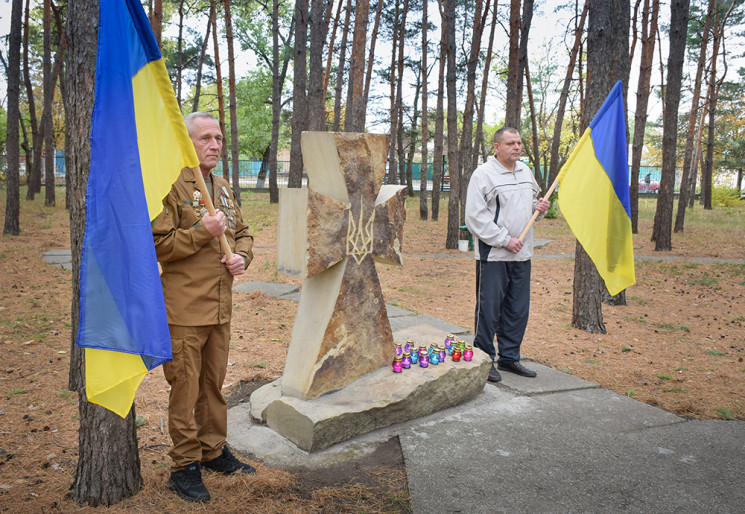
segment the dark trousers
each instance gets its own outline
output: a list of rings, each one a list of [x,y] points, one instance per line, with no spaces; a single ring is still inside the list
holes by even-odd
[[[489,354],[493,361],[496,357],[494,338],[496,333],[498,346],[498,364],[506,364],[520,360],[520,348],[529,317],[531,261],[497,261],[493,262],[483,261],[476,261],[476,283],[477,299],[475,311],[475,333],[474,346]]]

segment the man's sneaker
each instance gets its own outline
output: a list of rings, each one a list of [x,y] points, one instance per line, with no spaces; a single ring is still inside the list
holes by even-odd
[[[194,463],[187,466],[182,470],[171,473],[168,483],[169,489],[177,492],[180,497],[188,502],[203,501],[210,501],[210,495],[203,483],[201,476],[200,463]]]
[[[493,382],[500,382],[502,378],[500,374],[497,370],[494,365],[494,363],[492,363],[488,376],[488,381]]]
[[[253,467],[238,460],[230,451],[227,445],[223,447],[223,453],[218,457],[209,461],[202,463],[202,467],[213,471],[220,472],[227,475],[239,471],[244,474],[252,474],[256,471]]]

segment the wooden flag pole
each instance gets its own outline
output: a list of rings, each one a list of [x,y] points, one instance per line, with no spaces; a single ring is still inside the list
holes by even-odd
[[[533,214],[530,220],[520,235],[519,240],[523,243],[525,237],[539,215],[539,211],[536,210]],[[559,182],[559,174],[550,187],[547,191],[543,198],[544,200],[548,201]]]
[[[205,206],[210,216],[215,216],[216,214],[215,208],[202,174],[200,168],[191,168],[195,176],[198,188],[201,192],[204,200]],[[228,260],[232,258],[233,254],[232,250],[231,250],[225,233],[222,233],[219,237],[222,249]]]

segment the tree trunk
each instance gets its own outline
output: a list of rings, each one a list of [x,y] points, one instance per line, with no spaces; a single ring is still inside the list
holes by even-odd
[[[548,183],[552,184],[559,172],[559,152],[561,141],[561,135],[566,106],[575,65],[581,46],[583,32],[588,10],[589,0],[586,0],[581,14],[579,22],[575,28],[575,40],[570,55],[570,60],[567,68],[556,114],[556,118],[551,145],[551,151],[549,171]]]
[[[625,84],[628,80],[629,66],[629,22],[630,6],[628,0],[597,0],[589,4],[587,69],[588,77],[586,102],[582,121],[583,131],[590,123],[616,82],[622,80]],[[593,333],[606,333],[602,315],[602,296],[604,284],[594,264],[582,246],[577,241],[575,255],[573,312],[572,326]]]
[[[483,125],[485,113],[485,107],[488,85],[488,81],[494,42],[498,11],[497,6],[498,0],[494,0],[494,5],[492,11],[491,25],[487,51],[485,58],[477,119],[476,133],[474,137],[472,160],[472,166],[476,167],[479,163],[479,156],[482,147],[490,146],[492,145],[484,145],[483,129]],[[486,160],[486,155],[483,159]]]
[[[330,79],[332,60],[334,52],[334,48],[338,26],[341,16],[341,10],[344,5],[344,0],[339,0],[339,1],[331,33],[327,58],[327,61],[323,81],[323,96],[325,99],[328,90],[328,86]]]
[[[428,0],[424,0],[422,7],[422,54],[420,64],[420,71],[422,78],[422,123],[421,146],[420,190],[420,220],[428,220],[427,191],[428,151],[427,146],[429,137],[428,122],[428,92],[427,88],[428,80],[428,70],[427,66],[428,46],[427,34],[428,30]]]
[[[637,91],[637,96],[632,148],[631,186],[630,194],[632,233],[638,233],[638,180],[644,141],[650,85],[659,10],[659,0],[652,0],[652,9],[650,14],[649,7],[649,0],[644,0],[642,19],[641,58]]]
[[[178,9],[178,19],[179,17],[178,25],[177,48],[176,79],[176,99],[180,110],[181,106],[182,79],[183,57],[183,34],[184,12],[184,0],[179,0]]]
[[[540,152],[539,147],[537,123],[537,116],[535,111],[535,107],[530,76],[528,63],[526,61],[525,68],[525,81],[528,95],[531,118],[531,122],[533,157],[534,174],[536,181],[543,191],[547,191],[548,187],[546,180],[546,174],[541,172]]]
[[[485,26],[488,10],[488,6],[482,17],[483,4],[481,0],[475,0],[474,8],[471,46],[466,65],[466,100],[463,115],[462,130],[459,150],[461,183],[460,194],[460,220],[459,225],[465,225],[465,210],[467,186],[473,171],[472,154],[472,144],[476,75],[476,69],[479,61],[481,42],[481,35]]]
[[[221,63],[219,55],[219,45],[217,32],[217,14],[213,18],[213,47],[215,59],[216,84],[218,103],[218,119],[221,132],[224,139],[226,136],[225,113],[224,100],[223,83],[221,69]],[[227,152],[227,145],[223,144],[221,153],[222,173],[225,180],[230,181],[229,170],[230,170]],[[217,11],[216,0],[210,0],[213,8]]]
[[[54,135],[52,111],[54,96],[54,88],[55,78],[53,74],[51,59],[51,0],[44,0],[44,28],[43,43],[44,49],[43,64],[44,86],[44,108],[42,118],[42,125],[44,128],[45,139],[44,143],[45,151],[45,206],[55,206],[55,185],[54,168],[55,154]]]
[[[439,207],[441,186],[443,178],[444,122],[445,67],[446,61],[446,43],[447,21],[444,15],[443,4],[444,0],[438,0],[438,5],[440,12],[441,23],[439,64],[437,98],[435,118],[435,128],[433,158],[432,214],[431,221],[438,221],[439,217]]]
[[[511,0],[510,6],[509,27],[509,39],[508,62],[505,109],[506,112],[504,125],[510,127],[520,130],[520,113],[521,107],[520,102],[521,94],[521,90],[519,82],[519,67],[518,63],[519,59],[520,25],[520,12],[521,0]]]
[[[201,85],[202,73],[206,52],[208,46],[211,30],[214,23],[215,11],[215,7],[214,2],[211,2],[206,33],[202,44],[196,77],[195,92],[192,105],[192,112],[197,112],[199,108],[199,101],[201,93]]]
[[[702,172],[702,187],[701,196],[704,209],[712,210],[713,163],[713,158],[715,127],[715,115],[720,89],[727,73],[726,59],[724,62],[725,69],[721,77],[717,81],[717,61],[727,21],[731,13],[735,6],[735,2],[731,2],[729,9],[726,13],[717,12],[714,21],[713,47],[712,54],[712,63],[710,67],[709,94],[708,93],[709,113],[706,165]]]
[[[325,131],[325,98],[323,84],[323,50],[326,37],[325,16],[325,0],[311,0],[311,8],[309,20],[310,32],[308,87],[308,108],[309,130],[318,131]]]
[[[75,346],[74,341],[77,332],[80,285],[79,279],[81,254],[85,217],[85,198],[90,156],[90,123],[94,97],[96,38],[98,22],[98,4],[77,0],[70,0],[68,6],[67,42],[68,46],[66,71],[68,83],[66,137],[69,141],[67,159],[67,173],[73,195],[70,202],[70,231],[73,266],[72,346],[69,388],[79,393],[79,455],[75,479],[71,487],[73,501],[90,506],[109,506],[135,494],[143,487],[137,445],[134,406],[125,420],[105,409],[87,401],[84,380],[84,352]]]
[[[162,0],[154,0],[152,11],[150,13],[150,23],[157,42],[159,47],[161,47],[162,21],[163,15]]]
[[[396,95],[396,84],[399,80],[397,74],[396,58],[399,41],[398,34],[399,30],[403,31],[403,26],[399,21],[399,1],[395,0],[395,7],[393,20],[392,37],[392,44],[393,44],[389,77],[390,89],[390,137],[388,155],[388,173],[387,184],[398,184],[398,178],[396,156],[396,150],[398,125],[396,121],[398,119]]]
[[[342,95],[344,82],[344,71],[346,64],[346,51],[349,31],[351,11],[351,0],[347,0],[347,5],[345,11],[345,19],[342,31],[342,37],[336,74],[333,130],[338,132],[341,128]]]
[[[281,110],[281,100],[282,84],[279,75],[279,0],[273,0],[272,5],[272,75],[273,79],[272,86],[272,112],[271,147],[269,157],[270,179],[270,203],[278,203],[278,189],[277,184],[278,164],[277,153],[278,155],[279,134]]]
[[[448,109],[447,116],[448,164],[450,179],[450,192],[448,204],[448,215],[446,249],[456,249],[459,229],[459,208],[460,186],[458,146],[457,101],[455,30],[455,22],[456,0],[445,0],[446,38],[447,76],[446,80],[447,84]]]
[[[364,100],[365,70],[365,53],[369,7],[369,0],[358,0],[355,5],[355,19],[348,87],[351,91],[347,105],[345,127],[345,131],[352,132],[364,132],[366,106]]]
[[[11,23],[8,46],[7,91],[7,110],[6,144],[7,160],[6,195],[6,208],[3,235],[20,235],[19,216],[20,205],[19,190],[19,172],[20,166],[19,143],[19,127],[20,111],[19,107],[20,87],[20,61],[22,30],[22,13],[23,9],[22,0],[12,0],[11,13]]]
[[[295,0],[295,15],[296,23],[294,53],[294,79],[293,100],[292,131],[290,165],[288,187],[297,188],[302,186],[303,163],[300,140],[302,132],[308,128],[307,112],[306,83],[307,71],[306,52],[308,25],[308,0]]]
[[[43,140],[36,114],[35,96],[33,90],[33,85],[31,79],[29,59],[29,39],[30,25],[29,20],[30,0],[26,1],[23,44],[24,74],[27,100],[29,111],[29,120],[32,138],[32,147],[26,155],[33,156],[30,163],[27,157],[26,168],[27,192],[27,199],[33,200],[36,193],[40,191],[41,187],[41,158],[43,146]]]
[[[371,37],[370,50],[365,80],[364,93],[364,105],[367,105],[368,101],[371,79],[373,75],[373,69],[376,44],[380,23],[382,12],[383,2],[379,1],[377,4],[375,21]]]
[[[232,24],[232,18],[230,8],[230,0],[224,0],[227,45],[228,53],[229,77],[229,94],[231,125],[231,142],[232,182],[235,199],[239,206],[241,205],[240,184],[240,169],[238,139],[238,125],[236,91],[235,61],[234,50],[234,42]]]
[[[671,0],[670,48],[667,75],[663,127],[662,169],[653,230],[653,237],[656,251],[670,251],[672,247],[671,243],[672,215],[674,195],[678,112],[682,79],[682,71],[685,51],[689,5],[689,0]]]

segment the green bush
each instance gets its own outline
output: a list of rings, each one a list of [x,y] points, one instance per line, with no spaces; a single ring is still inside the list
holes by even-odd
[[[712,205],[717,206],[732,207],[740,205],[739,193],[737,189],[724,187],[713,187],[712,192]]]
[[[558,194],[555,190],[550,198],[551,206],[548,211],[545,213],[544,218],[549,219],[553,219],[557,218],[558,214],[558,204],[557,200]]]

